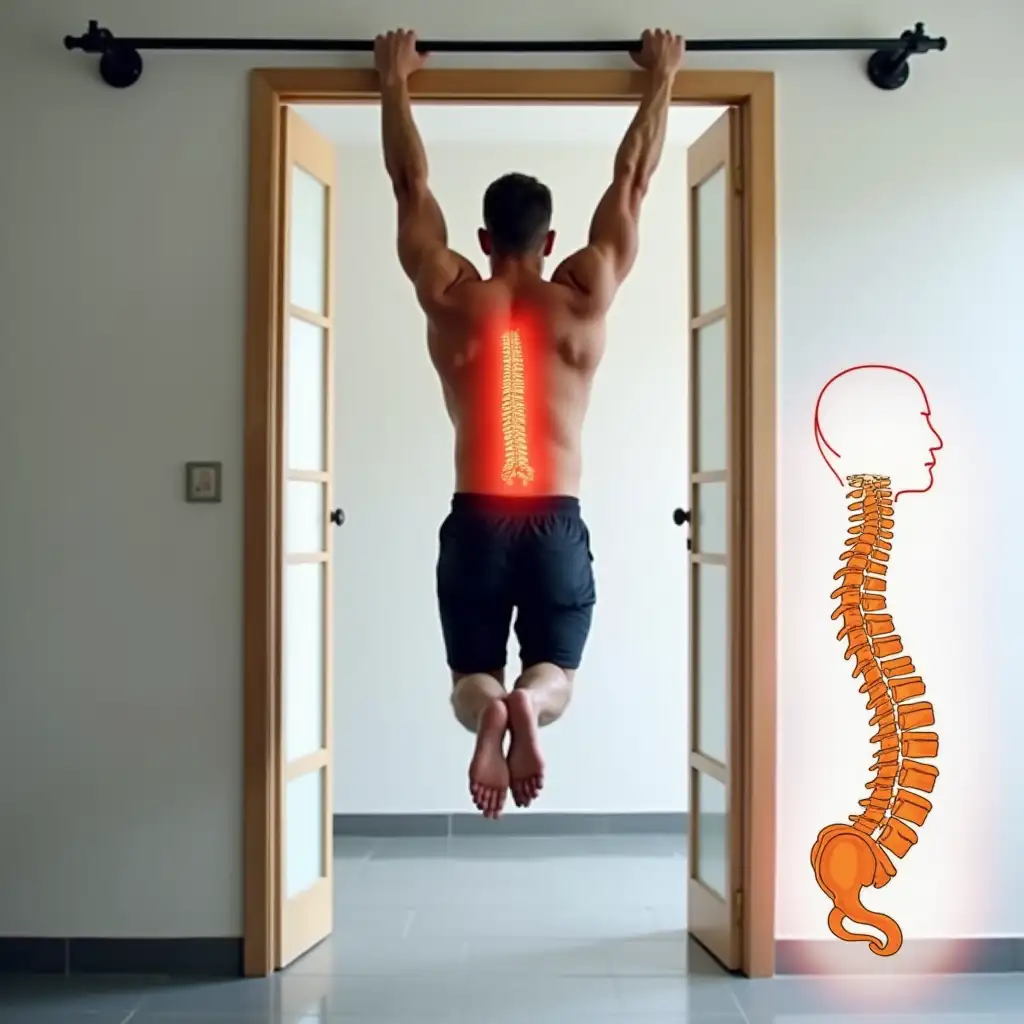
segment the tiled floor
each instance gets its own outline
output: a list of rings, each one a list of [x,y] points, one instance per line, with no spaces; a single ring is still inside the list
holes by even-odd
[[[1024,1024],[1024,975],[929,979],[776,979],[756,983],[724,975],[683,933],[685,868],[681,840],[664,837],[595,836],[574,838],[468,838],[405,840],[347,840],[337,846],[336,935],[287,971],[269,980],[215,982],[0,980],[0,1022],[23,1024],[355,1024],[519,1024],[625,1024],[954,1024]]]

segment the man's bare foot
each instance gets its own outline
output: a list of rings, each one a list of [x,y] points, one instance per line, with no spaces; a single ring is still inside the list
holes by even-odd
[[[503,748],[505,733],[508,727],[509,713],[503,700],[497,699],[492,702],[481,715],[478,728],[476,745],[469,769],[469,786],[474,803],[486,818],[498,818],[503,810],[510,779]]]
[[[534,710],[528,693],[520,689],[509,694],[505,701],[508,711],[508,722],[511,738],[507,760],[513,797],[517,806],[527,807],[537,798],[543,786],[544,765],[539,746],[539,728]]]

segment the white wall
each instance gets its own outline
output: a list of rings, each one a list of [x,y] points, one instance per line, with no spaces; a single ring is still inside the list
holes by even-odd
[[[472,811],[465,783],[472,738],[454,722],[434,588],[438,528],[449,507],[453,483],[452,430],[426,349],[424,319],[394,254],[394,200],[378,145],[341,145],[339,149],[336,394],[336,493],[348,516],[338,535],[335,608],[336,690],[335,809],[347,813]],[[550,771],[538,811],[678,811],[687,808],[685,744],[680,742],[687,720],[685,623],[687,619],[685,534],[671,522],[671,509],[685,503],[686,443],[686,149],[674,144],[667,150],[644,207],[641,256],[609,319],[607,356],[598,374],[584,436],[583,512],[592,534],[599,599],[573,706],[563,722],[543,733]],[[610,180],[616,142],[571,145],[435,143],[426,135],[433,187],[446,214],[451,244],[488,272],[476,240],[483,192],[492,179],[514,168],[540,177],[554,192],[557,244],[547,270],[584,242],[595,205]],[[515,638],[509,644],[509,673],[518,668]]]
[[[245,4],[8,0],[0,40],[0,80],[10,101],[0,107],[0,310],[0,523],[0,878],[0,933],[41,935],[224,935],[241,930],[241,454],[246,175],[246,67],[274,62],[271,54],[150,54],[143,82],[123,94],[94,83],[94,59],[64,53],[60,39],[97,16],[124,34],[361,36],[403,22],[434,36],[621,36],[662,21],[699,37],[877,34],[899,31],[923,15],[920,0],[867,0],[859,4],[730,0],[680,11],[670,0],[573,5],[534,0],[478,6],[393,0],[342,10],[331,0]],[[862,724],[827,618],[830,568],[836,559],[837,493],[813,446],[810,409],[822,382],[851,360],[883,356],[920,370],[948,440],[933,494],[906,508],[905,571],[917,574],[904,630],[933,692],[943,726],[943,782],[934,816],[888,896],[910,936],[1023,934],[1024,791],[1015,784],[1024,690],[1020,685],[1015,561],[1024,483],[1015,471],[1019,425],[1021,239],[1024,235],[1024,135],[1019,132],[1024,8],[997,0],[929,0],[929,27],[950,37],[949,53],[919,58],[906,90],[884,95],[864,81],[858,54],[696,55],[691,65],[772,68],[778,72],[781,288],[779,868],[778,936],[824,936],[824,900],[809,875],[808,852],[818,828],[853,811],[868,732],[847,751],[829,715],[832,694]],[[181,505],[180,463],[192,457],[225,459],[225,504],[211,509]],[[580,66],[620,66],[614,55],[577,58]],[[279,55],[277,63],[332,63],[334,58]],[[567,57],[523,58],[520,64],[565,64]],[[438,63],[485,63],[486,57],[452,58]],[[926,538],[911,549],[915,517]],[[816,784],[842,770],[828,794]]]

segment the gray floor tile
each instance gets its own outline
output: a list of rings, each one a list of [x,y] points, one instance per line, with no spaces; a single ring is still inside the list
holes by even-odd
[[[481,942],[471,948],[470,954],[474,972],[495,977],[499,986],[504,987],[504,976],[541,977],[589,977],[608,978],[611,974],[611,961],[602,943],[572,939],[540,939],[510,936]]]
[[[591,861],[616,856],[631,859],[671,857],[685,852],[685,843],[671,836],[582,835],[578,836],[540,836],[532,837],[514,836],[497,839],[486,836],[453,836],[450,840],[449,854],[453,859],[495,861],[513,861],[519,863],[557,858],[578,857]]]
[[[612,974],[616,976],[659,977],[689,977],[688,942],[681,939],[671,940],[633,939],[604,944],[612,963]]]
[[[470,1024],[461,1017],[454,1016],[451,1012],[446,1012],[439,1016],[427,1016],[421,1013],[413,1013],[401,1015],[390,1015],[384,1016],[372,1012],[350,1015],[343,1015],[330,1018],[329,1024]]]
[[[695,980],[684,977],[621,977],[614,980],[623,1012],[643,1018],[649,1015],[726,1016],[742,1016],[742,1011],[726,979],[715,980],[711,979]]]
[[[418,943],[430,943],[435,939],[461,937],[471,942],[474,948],[484,949],[507,942],[516,947],[531,939],[542,944],[549,941],[610,942],[633,938],[657,939],[658,934],[653,925],[653,915],[650,909],[639,905],[630,907],[599,907],[589,911],[586,905],[537,907],[522,902],[517,905],[424,907],[411,919],[409,939]]]
[[[226,1013],[184,1012],[180,1011],[170,1012],[159,1011],[153,1012],[142,1009],[124,1024],[328,1024],[330,1018],[317,1014],[291,1014],[271,1009],[261,1012],[237,1013]]]
[[[962,1014],[930,1013],[891,1013],[881,1009],[877,1013],[863,1014],[830,1013],[796,1014],[757,1014],[747,1017],[749,1024],[1020,1024],[1024,1017],[1024,1010],[1008,1013],[971,1012]]]
[[[360,860],[369,857],[377,840],[369,837],[354,837],[335,835],[334,840],[334,854],[336,858]]]
[[[229,1014],[190,1013],[183,1015],[179,1013],[151,1013],[143,1010],[124,1024],[342,1024],[365,1020],[381,1024],[391,1024],[392,1018],[385,1018],[374,1015],[342,1016],[323,1013],[317,1010],[301,1012],[292,1012],[269,1010],[263,1013]],[[414,1018],[399,1018],[399,1020],[411,1022]],[[420,1018],[430,1024],[434,1024],[427,1018]]]
[[[1016,1012],[1020,1021],[1024,1021],[1024,975],[999,975],[844,978],[778,978],[761,981],[735,981],[733,988],[744,1011],[758,1024],[768,1021],[781,1022],[786,1016],[819,1018],[828,1015],[860,1015],[865,1020],[882,1020],[916,1014],[933,1015],[977,1015]]]
[[[410,861],[448,859],[450,840],[446,837],[410,837],[408,838],[382,838],[373,840],[369,855],[371,860],[375,862]]]
[[[37,1008],[20,1012],[0,1010],[0,1024],[122,1024],[130,1015],[121,1012],[77,1010],[72,1008],[64,1009],[48,1009]]]
[[[261,979],[210,981],[169,981],[164,985],[146,994],[141,1003],[139,1015],[178,1015],[186,1018],[196,1014],[247,1015],[269,1014],[279,1010],[277,994],[277,979]]]
[[[97,1021],[115,1020],[119,1023],[142,1003],[146,994],[157,982],[144,979],[68,978],[22,978],[0,978],[0,1022],[18,1022],[22,1024],[46,1024],[64,1019],[74,1019],[76,1015],[90,1015]]]
[[[465,981],[458,992],[451,995],[453,1009],[470,1020],[492,1022],[550,1020],[575,1021],[620,1016],[622,1010],[614,980],[603,977],[573,976],[549,976],[505,972],[497,976],[480,975]]]
[[[687,1010],[664,1013],[627,1014],[621,1017],[623,1024],[687,1024],[748,1024],[747,1020],[740,1012],[707,1014]],[[803,1021],[799,1024],[817,1024],[817,1022]]]
[[[289,1013],[320,1014],[330,1019],[336,1016],[376,1015],[386,1018],[417,1014],[429,1018],[457,1015],[461,1012],[454,1004],[453,997],[465,984],[465,972],[440,971],[433,972],[383,974],[288,975],[280,978],[279,1007]]]
[[[383,940],[370,943],[332,940],[308,955],[290,969],[288,974],[301,975],[381,975],[431,973],[435,975],[439,972],[458,974],[468,969],[469,943],[464,939],[454,937],[427,943]]]
[[[398,904],[386,906],[340,907],[336,903],[335,925],[334,936],[350,937],[354,939],[397,939],[405,937],[409,932],[417,913],[415,906]]]
[[[639,1016],[632,1015],[621,1017],[623,1024],[680,1024],[750,1024],[744,1016],[737,1014],[713,1014],[709,1015],[687,1012],[681,1013],[658,1014]],[[799,1024],[817,1024],[817,1022],[803,1021]]]

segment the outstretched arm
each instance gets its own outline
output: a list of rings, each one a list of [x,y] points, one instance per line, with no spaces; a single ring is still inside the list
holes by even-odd
[[[400,262],[407,276],[416,284],[418,293],[441,294],[459,279],[463,261],[448,248],[446,224],[441,209],[429,187],[426,151],[413,117],[407,77],[424,64],[424,56],[416,52],[416,38],[413,32],[392,32],[375,40],[375,59],[381,82],[382,138],[385,167],[392,182],[398,209],[397,247]]]
[[[588,245],[565,260],[552,279],[571,287],[586,296],[596,312],[604,313],[635,262],[638,244],[638,231],[641,206],[663,151],[674,79],[682,58],[684,47],[682,38],[662,30],[644,32],[641,52],[633,59],[650,72],[639,107],[616,154],[612,183],[601,198],[591,224]]]

